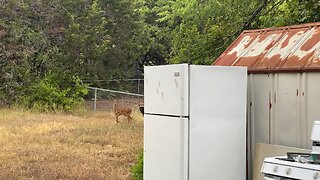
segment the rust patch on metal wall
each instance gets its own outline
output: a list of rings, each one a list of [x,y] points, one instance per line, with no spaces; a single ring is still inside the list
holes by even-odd
[[[279,72],[283,71],[287,72],[306,71],[320,71],[320,23],[311,23],[302,25],[290,26],[279,28],[275,28],[244,31],[227,49],[213,64],[217,66],[247,66],[250,73],[258,73]]]

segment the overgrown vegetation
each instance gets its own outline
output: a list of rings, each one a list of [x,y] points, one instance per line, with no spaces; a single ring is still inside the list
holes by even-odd
[[[132,167],[132,173],[134,180],[143,180],[143,152],[141,152],[138,157],[137,163]]]
[[[181,1],[169,0],[55,0],[49,1],[45,0],[0,0],[0,105],[24,104],[28,107],[49,110],[57,109],[67,110],[76,105],[85,93],[79,86],[75,85],[74,78],[78,78],[77,83],[84,81],[93,86],[113,89],[112,84],[104,80],[141,77],[143,73],[143,65],[174,63],[211,64],[224,50],[243,30],[250,29],[281,26],[320,21],[320,4],[318,0],[188,0]],[[127,90],[128,86],[114,87]],[[54,96],[57,101],[48,96]]]
[[[50,1],[42,0],[37,1],[29,0],[16,0],[8,1],[0,0],[0,104],[9,106],[13,104],[27,105],[25,107],[47,110],[68,110],[79,103],[85,92],[80,86],[83,80],[94,86],[100,86],[98,79],[107,80],[137,76],[136,69],[136,61],[138,56],[145,51],[146,45],[144,31],[140,25],[140,18],[135,14],[133,4],[129,1],[123,1],[83,0],[79,1],[67,0],[54,0]]]
[[[32,85],[26,90],[30,91],[26,93],[27,95],[23,98],[21,102],[24,106],[34,110],[45,112],[61,111],[65,110],[70,111],[75,107],[81,105],[83,101],[82,97],[87,94],[88,91],[85,86],[82,85],[81,80],[77,77],[73,77],[72,79],[64,78],[57,76],[51,75],[46,76],[38,82]],[[68,81],[73,80],[70,82]]]

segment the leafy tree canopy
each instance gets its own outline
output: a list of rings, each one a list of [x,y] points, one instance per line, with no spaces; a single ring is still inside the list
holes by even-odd
[[[211,64],[243,30],[248,29],[282,26],[320,21],[320,4],[318,0],[178,0],[50,0],[0,0],[0,105],[24,104],[28,107],[43,106],[50,108],[67,109],[80,101],[85,92],[82,81],[87,81],[90,85],[111,88],[111,84],[106,83],[101,84],[100,80],[142,77],[144,65],[153,65],[173,63]],[[54,96],[57,101],[45,96]]]

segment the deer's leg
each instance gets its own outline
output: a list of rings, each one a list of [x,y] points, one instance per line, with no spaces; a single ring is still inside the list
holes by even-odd
[[[130,115],[126,115],[128,122],[129,124],[130,122]]]
[[[132,118],[129,114],[130,122],[131,124],[132,122]]]
[[[116,123],[118,123],[118,117],[120,116],[116,115]]]
[[[129,125],[132,119],[130,115],[131,114],[126,114],[125,116],[127,117],[128,121]]]

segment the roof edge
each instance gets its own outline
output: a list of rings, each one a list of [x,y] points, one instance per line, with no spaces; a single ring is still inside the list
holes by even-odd
[[[248,69],[248,73],[251,74],[265,74],[282,73],[299,73],[316,72],[320,72],[320,69],[318,68],[302,68],[300,69],[274,69],[256,70]]]
[[[250,33],[261,32],[276,31],[290,29],[306,28],[311,27],[320,26],[320,22],[313,22],[315,23],[310,23],[295,25],[280,27],[265,28],[259,29],[245,30],[240,34]]]

